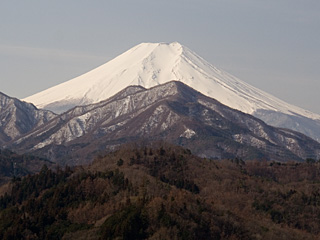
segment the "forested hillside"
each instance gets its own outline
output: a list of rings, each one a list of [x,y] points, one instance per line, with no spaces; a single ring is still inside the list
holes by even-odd
[[[45,164],[51,168],[54,164],[50,162],[45,159],[29,155],[24,154],[24,155],[17,154],[9,150],[1,150],[0,148],[0,185],[8,181],[12,178],[25,176],[29,174],[35,173],[40,171],[42,166]]]
[[[0,198],[0,239],[177,239],[315,239],[320,237],[320,174],[319,163],[311,159],[306,163],[245,162],[240,159],[225,160],[221,161],[204,159],[192,155],[189,150],[166,144],[153,144],[153,146],[125,146],[111,154],[97,156],[91,165],[73,168],[66,167],[53,170],[44,165],[40,173],[22,178],[14,178],[7,193]]]

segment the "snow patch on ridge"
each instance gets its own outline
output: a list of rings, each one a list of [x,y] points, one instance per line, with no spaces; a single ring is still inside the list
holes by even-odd
[[[180,137],[185,137],[183,138],[191,139],[195,134],[196,136],[196,132],[191,129],[188,128],[184,131],[185,132],[181,134]]]

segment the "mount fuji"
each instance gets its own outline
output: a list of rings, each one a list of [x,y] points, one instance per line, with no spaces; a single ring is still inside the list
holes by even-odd
[[[246,83],[222,70],[217,68],[186,47],[176,42],[171,43],[142,43],[132,48],[105,64],[91,71],[73,79],[23,99],[24,101],[31,102],[39,108],[50,110],[57,113],[62,113],[76,106],[86,105],[99,102],[108,98],[116,94],[125,88],[132,85],[138,85],[146,88],[150,88],[173,80],[180,81],[207,96],[213,98],[230,107],[255,116],[274,126],[289,128],[303,133],[319,141],[320,139],[320,115],[311,112],[285,102]]]

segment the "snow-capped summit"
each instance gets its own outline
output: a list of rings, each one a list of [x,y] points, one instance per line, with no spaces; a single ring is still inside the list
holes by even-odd
[[[313,118],[320,118],[316,115],[294,106],[288,104],[254,87],[215,67],[193,52],[186,47],[176,42],[171,43],[142,43],[130,49],[124,53],[103,65],[91,71],[71,80],[26,98],[23,100],[34,103],[37,107],[63,111],[77,105],[82,105],[99,102],[108,98],[130,85],[139,85],[148,88],[173,80],[181,81],[200,92],[208,96],[216,99],[226,105],[247,113],[252,113],[258,109],[262,109],[278,111],[288,114],[292,114],[296,113]]]
[[[317,121],[320,125],[320,115],[318,115],[287,103],[248,84],[222,70],[217,68],[186,47],[176,42],[171,43],[142,43],[132,48],[105,64],[87,73],[24,99],[24,101],[31,102],[40,108],[44,108],[57,112],[63,112],[75,106],[95,103],[109,98],[130,85],[138,85],[148,88],[173,80],[180,81],[200,92],[219,101],[228,106],[250,114],[254,114],[258,112],[262,119],[269,112],[275,113],[275,112],[290,116],[298,117],[302,116]],[[280,125],[284,122],[278,119]]]

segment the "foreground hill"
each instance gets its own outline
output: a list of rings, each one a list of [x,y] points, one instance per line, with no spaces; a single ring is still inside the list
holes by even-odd
[[[165,144],[159,144],[152,146],[127,146],[105,156],[99,156],[89,167],[78,167],[73,170],[68,168],[54,172],[44,166],[39,174],[27,177],[21,180],[17,179],[12,183],[12,190],[0,198],[0,239],[174,239],[300,239],[316,239],[320,237],[320,221],[319,164],[312,161],[306,163],[244,162],[239,159],[220,161],[207,160],[192,156],[189,150]]]
[[[162,140],[187,147],[197,155],[209,158],[229,158],[240,157],[246,159],[262,159],[283,161],[290,160],[304,160],[308,158],[318,159],[320,155],[320,143],[302,134],[289,130],[272,127],[252,116],[228,107],[213,99],[205,96],[181,82],[173,81],[149,89],[145,89],[139,86],[132,86],[127,88],[105,101],[98,103],[74,108],[60,115],[13,142],[10,147],[21,152],[30,152],[47,158],[61,164],[75,165],[88,162],[95,153],[112,149],[124,143],[144,140],[148,142]]]

